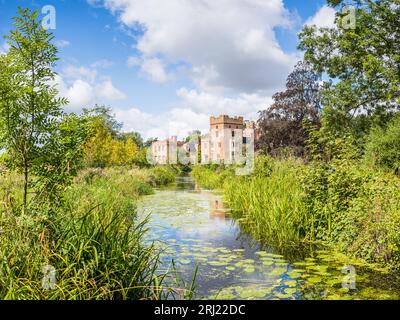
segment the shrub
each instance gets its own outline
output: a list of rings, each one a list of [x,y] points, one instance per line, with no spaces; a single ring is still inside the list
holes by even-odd
[[[398,114],[388,123],[387,127],[376,127],[372,129],[366,144],[366,153],[365,157],[368,162],[381,167],[400,173],[400,114]]]
[[[148,177],[148,172],[109,169],[103,171],[98,175],[91,171],[82,173],[81,177],[92,177],[79,179],[66,191],[63,201],[56,207],[41,206],[34,211],[30,209],[28,213],[22,215],[6,202],[0,204],[0,299],[156,299],[167,298],[175,292],[163,285],[165,274],[156,274],[158,262],[158,253],[152,245],[146,245],[143,240],[146,230],[146,221],[138,222],[136,218],[136,200],[139,195],[151,191],[149,184],[143,179]],[[8,194],[20,197],[17,191],[22,180],[12,176],[0,178],[1,198]],[[50,290],[43,288],[43,279],[52,267],[55,272],[55,287]],[[52,284],[46,280],[44,284]]]
[[[174,168],[170,166],[157,166],[149,170],[149,172],[150,182],[155,186],[160,186],[169,184],[175,181],[175,178],[178,173],[177,169]]]

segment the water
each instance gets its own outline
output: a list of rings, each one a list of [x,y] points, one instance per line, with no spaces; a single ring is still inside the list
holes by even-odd
[[[315,250],[305,255],[303,250],[297,254],[282,255],[271,248],[263,247],[249,235],[242,231],[239,224],[229,216],[229,211],[224,206],[220,195],[206,190],[201,190],[190,177],[179,177],[173,187],[156,191],[154,195],[144,197],[139,203],[139,217],[143,218],[149,216],[149,230],[147,238],[149,242],[155,241],[162,252],[162,261],[160,272],[170,269],[172,259],[174,259],[180,278],[189,282],[197,265],[198,273],[196,279],[196,298],[223,299],[397,299],[398,284],[392,275],[383,270],[375,269],[359,261],[352,261],[342,255],[324,250]]]

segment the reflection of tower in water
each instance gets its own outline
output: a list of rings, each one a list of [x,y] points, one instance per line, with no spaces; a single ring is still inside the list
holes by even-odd
[[[212,198],[210,202],[210,209],[211,207],[210,214],[210,218],[213,219],[219,219],[224,220],[226,217],[226,210],[222,200],[220,198],[214,197],[216,198]]]

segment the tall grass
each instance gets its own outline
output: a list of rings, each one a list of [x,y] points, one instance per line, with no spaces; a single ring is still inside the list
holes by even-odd
[[[356,160],[341,158],[333,160],[328,163],[316,161],[306,165],[295,159],[276,159],[260,156],[256,160],[254,175],[245,177],[235,176],[225,169],[198,166],[193,171],[193,175],[199,183],[207,188],[217,188],[223,190],[224,200],[231,209],[235,218],[241,223],[242,227],[264,243],[281,248],[313,243],[329,245],[336,249],[372,262],[388,263],[400,269],[400,179],[391,173],[366,166]]]
[[[304,226],[307,215],[305,215],[301,205],[302,193],[300,182],[298,178],[301,168],[300,164],[295,161],[290,161],[286,162],[275,162],[273,166],[271,174],[262,176],[257,174],[253,177],[236,177],[233,179],[227,179],[223,185],[224,195],[224,199],[235,215],[246,229],[251,231],[256,238],[264,242],[280,246],[297,243],[305,238],[306,234]]]
[[[157,270],[159,255],[154,245],[145,245],[143,239],[146,232],[146,221],[138,223],[136,219],[136,200],[140,195],[152,192],[149,182],[152,178],[149,172],[118,170],[86,170],[76,179],[76,183],[67,190],[62,202],[56,207],[52,206],[36,208],[32,204],[26,215],[22,215],[12,197],[18,198],[18,179],[15,174],[5,175],[0,180],[2,203],[0,207],[0,299],[162,299],[179,297],[181,289],[164,284],[167,274],[159,274]],[[184,290],[184,297],[190,297],[192,286]]]

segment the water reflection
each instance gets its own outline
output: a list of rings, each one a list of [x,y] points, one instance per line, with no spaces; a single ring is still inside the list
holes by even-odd
[[[378,278],[366,265],[355,265],[357,272],[357,290],[343,290],[341,285],[343,278],[341,271],[344,264],[356,264],[343,256],[331,253],[325,250],[312,249],[308,255],[301,258],[295,255],[289,257],[271,247],[263,247],[241,228],[235,220],[231,218],[229,210],[224,206],[221,196],[202,189],[189,177],[179,177],[173,187],[159,190],[153,195],[143,198],[139,205],[139,216],[143,217],[150,214],[148,241],[155,241],[163,252],[161,269],[164,270],[171,266],[171,259],[175,259],[181,278],[190,280],[196,265],[198,265],[197,288],[198,298],[208,297],[222,299],[281,299],[378,298],[397,298],[396,293],[383,286],[382,278],[391,278],[380,273]],[[379,283],[373,280],[379,278]]]

